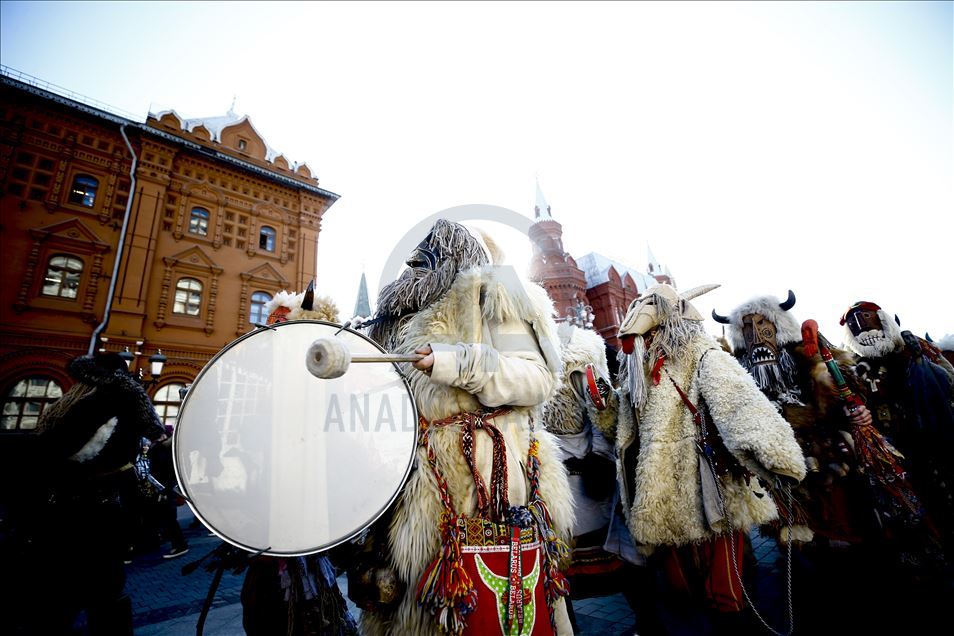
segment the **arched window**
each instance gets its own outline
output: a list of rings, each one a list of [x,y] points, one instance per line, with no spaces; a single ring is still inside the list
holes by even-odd
[[[250,323],[264,324],[267,318],[264,310],[267,303],[272,300],[272,296],[270,294],[263,292],[254,292],[251,297]]]
[[[203,287],[201,282],[195,279],[189,278],[182,278],[177,281],[173,313],[195,316],[199,315],[200,311]]]
[[[275,246],[276,230],[268,226],[262,226],[260,230],[259,241],[259,248],[272,252],[275,252]]]
[[[97,191],[99,182],[96,178],[86,174],[79,174],[75,176],[68,198],[69,202],[91,208],[94,206]]]
[[[32,376],[19,381],[6,396],[3,405],[0,426],[3,430],[31,430],[36,428],[39,416],[48,405],[62,396],[62,389],[53,379],[43,376]]]
[[[153,399],[155,408],[160,419],[164,425],[175,425],[181,402],[180,393],[180,389],[184,389],[185,385],[178,383],[171,383],[162,386],[157,390]]]
[[[44,295],[72,299],[76,299],[83,269],[83,261],[71,256],[61,254],[50,257],[41,293]]]
[[[208,233],[209,218],[210,216],[209,211],[203,208],[197,207],[192,209],[189,224],[189,232],[195,234],[202,236],[206,236]]]

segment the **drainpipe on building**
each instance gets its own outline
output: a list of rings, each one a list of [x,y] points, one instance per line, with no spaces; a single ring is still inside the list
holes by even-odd
[[[110,282],[103,320],[96,328],[91,337],[87,355],[93,355],[98,338],[108,325],[113,297],[124,246],[132,202],[136,195],[136,180],[135,175],[137,167],[137,156],[125,132],[126,125],[122,124],[120,128],[120,132],[132,157],[132,163],[129,175],[131,180],[129,195],[127,202],[119,241],[112,274]]]

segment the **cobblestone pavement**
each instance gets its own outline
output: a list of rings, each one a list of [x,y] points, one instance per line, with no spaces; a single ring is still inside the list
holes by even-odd
[[[213,575],[201,567],[188,575],[181,575],[182,567],[208,553],[220,544],[220,539],[209,535],[204,527],[189,527],[193,515],[186,509],[180,509],[180,520],[191,551],[177,559],[163,560],[160,551],[137,556],[127,568],[127,591],[132,598],[136,634],[144,636],[171,636],[195,634],[197,621]],[[612,596],[578,600],[573,603],[580,636],[612,635],[633,633],[634,616],[622,594]],[[211,636],[242,634],[240,592],[244,576],[225,571],[203,631]],[[776,607],[782,599],[782,589],[773,594],[772,588],[779,586],[785,563],[777,563],[780,556],[775,543],[769,537],[752,534],[752,550],[758,562],[755,586],[759,588],[760,600]],[[346,591],[346,581],[342,576],[338,582]],[[771,586],[762,584],[771,580]]]
[[[180,522],[189,545],[189,552],[174,559],[162,559],[162,550],[136,556],[127,569],[126,591],[132,599],[134,627],[157,623],[189,614],[198,614],[209,590],[213,574],[200,566],[188,575],[182,575],[182,568],[210,552],[222,543],[218,537],[211,536],[203,526],[190,527],[193,516],[186,508],[180,515]],[[238,603],[244,574],[237,575],[225,571],[215,596],[213,608]],[[163,549],[168,550],[170,545],[165,544]]]

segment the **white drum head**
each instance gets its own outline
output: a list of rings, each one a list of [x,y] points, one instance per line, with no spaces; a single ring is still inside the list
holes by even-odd
[[[407,382],[392,363],[353,363],[342,377],[330,380],[313,377],[305,367],[305,354],[314,339],[333,336],[345,342],[353,353],[382,353],[377,343],[349,329],[337,333],[339,325],[313,321],[291,321],[254,331],[229,344],[202,370],[183,401],[174,436],[174,461],[178,481],[197,517],[221,538],[243,549],[273,555],[303,555],[325,550],[351,538],[375,521],[396,498],[411,469],[417,441],[417,414]]]

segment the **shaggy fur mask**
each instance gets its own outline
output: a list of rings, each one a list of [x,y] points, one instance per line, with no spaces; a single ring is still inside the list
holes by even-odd
[[[880,358],[903,348],[904,344],[901,336],[900,327],[894,319],[890,318],[886,312],[875,304],[867,302],[857,303],[846,312],[841,321],[844,326],[844,337],[846,347],[859,356],[870,358]],[[873,318],[870,314],[874,313],[880,324],[880,328],[868,328],[857,333],[859,320],[864,321],[865,317],[862,313],[868,313],[867,319],[873,322]]]
[[[585,374],[587,365],[592,363],[595,374],[608,382],[610,375],[606,359],[605,342],[596,332],[573,326],[566,322],[561,324],[558,330],[561,345],[560,356],[563,366],[563,382],[553,397],[545,404],[542,422],[547,431],[560,435],[570,435],[580,433],[585,427],[585,417],[589,417],[592,422],[598,419],[599,412],[591,405],[587,393]]]
[[[728,320],[727,336],[734,352],[737,356],[739,351],[746,349],[746,345],[742,330],[743,317],[752,314],[759,314],[775,325],[777,343],[780,348],[790,344],[798,344],[802,341],[800,324],[790,312],[780,307],[783,303],[775,296],[767,295],[753,298],[735,308],[729,315]]]
[[[791,293],[785,304],[773,296],[756,297],[734,309],[728,317],[728,336],[733,353],[740,363],[752,376],[761,390],[785,403],[800,403],[796,379],[796,364],[789,351],[789,346],[801,343],[801,331],[799,323],[785,306],[791,307],[794,303],[795,295]],[[753,334],[747,342],[745,335],[747,322]],[[723,318],[713,313],[717,321],[722,322]]]
[[[434,225],[427,236],[411,254],[406,262],[408,266],[396,280],[386,286],[380,291],[377,309],[369,331],[369,336],[390,351],[399,342],[401,329],[417,312],[435,302],[448,292],[459,272],[489,264],[491,260],[490,251],[485,241],[463,225],[440,218]]]

